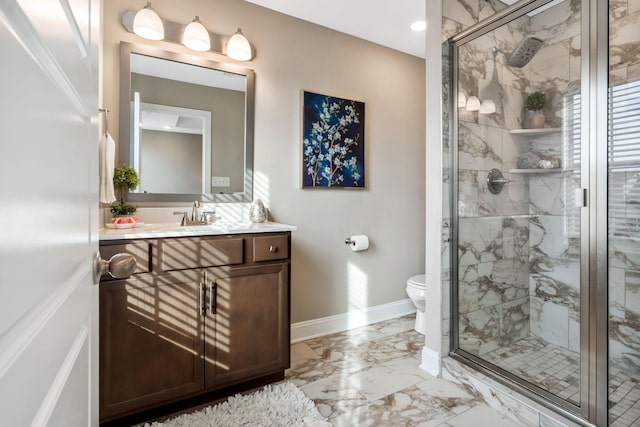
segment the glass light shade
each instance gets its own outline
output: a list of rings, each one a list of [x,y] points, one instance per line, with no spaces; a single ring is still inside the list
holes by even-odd
[[[475,96],[471,96],[467,99],[466,106],[466,110],[469,111],[478,111],[480,108],[481,104],[479,98]]]
[[[482,101],[481,106],[480,104],[479,114],[490,114],[495,113],[496,109],[496,107],[494,101],[493,101],[489,99]]]
[[[146,6],[135,14],[133,25],[133,30],[135,34],[146,39],[155,40],[160,40],[164,39],[164,29],[162,21],[155,11],[152,8],[149,1]]]
[[[458,94],[458,108],[463,108],[466,106],[467,100],[466,96],[464,93],[460,92]]]
[[[210,42],[209,32],[200,21],[197,15],[192,22],[188,24],[183,33],[183,44],[190,49],[198,51],[208,51],[211,45]]]
[[[238,60],[245,61],[251,59],[252,55],[251,51],[251,47],[248,40],[246,38],[242,33],[240,29],[229,39],[227,46],[227,56],[233,59]]]

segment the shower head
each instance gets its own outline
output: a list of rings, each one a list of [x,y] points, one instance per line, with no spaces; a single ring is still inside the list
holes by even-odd
[[[541,39],[529,36],[522,40],[514,50],[507,58],[508,65],[514,67],[521,68],[529,62],[542,46],[543,42]]]

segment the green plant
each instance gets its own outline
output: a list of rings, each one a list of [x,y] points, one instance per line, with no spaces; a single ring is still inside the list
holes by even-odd
[[[118,196],[118,201],[112,204],[110,210],[113,215],[130,215],[136,212],[137,208],[135,205],[125,203],[127,191],[135,189],[138,185],[139,181],[137,172],[133,167],[123,164],[122,166],[114,168],[114,173],[113,180],[114,188],[117,192]]]
[[[122,202],[115,202],[115,203],[111,205],[110,210],[111,212],[114,216],[119,215],[131,215],[136,212],[137,208],[135,205],[129,204]]]
[[[139,182],[138,175],[135,169],[125,164],[122,165],[122,166],[114,168],[113,184],[119,195],[118,199],[120,203],[124,203],[126,196],[127,190],[132,190],[137,187]]]
[[[532,93],[526,98],[525,105],[526,109],[532,111],[540,111],[544,107],[546,100],[545,94],[539,91],[535,91],[537,92]]]

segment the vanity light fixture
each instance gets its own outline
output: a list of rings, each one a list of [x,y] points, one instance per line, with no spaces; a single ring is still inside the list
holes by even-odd
[[[164,39],[164,27],[161,19],[151,6],[151,2],[147,2],[147,5],[136,13],[133,22],[133,32],[141,37],[151,40],[160,40]]]
[[[150,1],[146,6],[138,12],[132,11],[125,11],[122,16],[122,24],[126,30],[147,39],[154,40],[163,40],[183,45],[190,49],[198,51],[210,51],[227,56],[232,59],[240,61],[247,61],[253,59],[253,53],[251,45],[240,29],[230,37],[220,34],[209,32],[196,15],[192,22],[186,25],[161,19],[151,7]]]
[[[466,107],[467,101],[466,95],[464,93],[460,92],[458,94],[458,108],[462,108]]]
[[[482,102],[479,109],[479,114],[490,114],[495,113],[496,109],[495,103],[491,99],[487,99],[483,101]]]
[[[474,96],[470,96],[467,100],[466,105],[465,107],[467,111],[476,111],[480,110],[481,104],[481,103],[478,97]]]
[[[242,33],[240,28],[238,28],[237,32],[230,38],[227,45],[227,49],[226,53],[229,58],[237,60],[244,61],[251,59],[252,55],[250,43]]]
[[[210,50],[211,44],[208,30],[204,26],[197,15],[194,20],[186,26],[183,35],[183,44],[190,49],[198,51],[206,51]]]

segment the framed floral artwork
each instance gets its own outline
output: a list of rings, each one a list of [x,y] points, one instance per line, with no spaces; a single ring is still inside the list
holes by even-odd
[[[365,111],[364,103],[352,100],[305,91],[302,91],[302,131],[303,151],[302,184],[303,188],[365,188],[365,153],[364,149]]]

